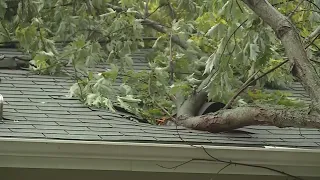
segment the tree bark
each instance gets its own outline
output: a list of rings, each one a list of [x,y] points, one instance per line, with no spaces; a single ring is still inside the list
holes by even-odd
[[[185,118],[179,118],[176,123],[185,127],[198,130],[213,132],[213,133],[226,131],[235,129],[251,125],[271,125],[276,126],[282,128],[286,127],[307,128],[320,128],[320,115],[311,115],[305,110],[298,110],[294,108],[278,107],[274,107],[262,105],[258,105],[254,106],[240,107],[233,109],[221,110],[215,113],[200,116]]]

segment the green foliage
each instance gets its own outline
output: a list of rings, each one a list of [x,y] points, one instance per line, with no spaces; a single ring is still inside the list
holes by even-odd
[[[175,113],[176,105],[173,100],[177,98],[187,98],[201,86],[208,92],[209,98],[216,101],[227,102],[244,82],[257,71],[265,72],[283,61],[284,57],[283,48],[271,29],[240,1],[232,0],[219,0],[215,1],[207,0],[159,0],[149,1],[147,14],[145,10],[145,1],[139,0],[122,0],[118,1],[104,0],[47,0],[12,1],[0,0],[0,17],[1,21],[0,34],[0,41],[19,41],[21,49],[31,54],[34,71],[43,74],[52,74],[63,73],[66,68],[70,68],[75,72],[71,75],[78,81],[70,89],[70,96],[78,96],[87,105],[106,108],[115,112],[115,106],[119,106],[152,122],[159,118]],[[311,3],[305,1],[291,17],[303,37],[308,36],[320,23],[319,9]],[[262,86],[267,83],[277,87],[286,85],[293,81],[290,71],[291,65],[287,64],[257,81],[257,85]],[[265,94],[261,91],[242,95],[247,102],[258,101],[293,106],[297,103],[280,92],[272,94]],[[133,62],[132,53],[146,46],[155,50],[148,57],[150,71],[135,71],[132,67]],[[284,14],[289,14],[296,9],[297,1],[274,0],[270,3],[276,4],[278,10]],[[163,25],[167,30],[167,34],[153,30],[145,23],[144,17]],[[186,50],[171,42],[172,36],[176,36],[189,46]],[[310,58],[317,59],[316,53],[320,50],[312,45],[307,51]],[[102,72],[97,72],[94,67],[100,64],[107,65],[111,68]],[[153,42],[144,42],[142,34],[146,36],[157,36],[157,40]],[[315,40],[314,44],[320,46],[320,40]]]
[[[252,91],[248,91],[248,100],[257,103],[265,103],[281,105],[295,107],[305,107],[306,105],[304,102],[297,99],[287,97],[291,95],[290,93],[280,92],[282,91],[276,91],[271,93],[265,92],[261,90],[250,90]]]

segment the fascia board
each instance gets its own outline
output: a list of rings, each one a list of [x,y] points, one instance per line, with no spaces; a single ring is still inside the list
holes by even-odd
[[[50,139],[29,139],[7,138],[0,138],[0,167],[33,168],[66,169],[108,170],[127,171],[158,172],[198,173],[223,174],[270,175],[282,175],[273,171],[261,168],[239,165],[230,165],[219,173],[219,171],[228,164],[215,161],[207,153],[220,160],[228,161],[246,164],[252,164],[267,167],[288,173],[295,176],[301,176],[320,177],[320,150],[314,149],[267,148],[243,147],[207,146],[172,144],[148,143],[111,142],[89,141],[54,140]],[[169,167],[179,166],[175,168],[169,168]],[[193,161],[190,159],[198,159]],[[207,159],[212,161],[205,161]],[[184,163],[184,165],[177,166]]]

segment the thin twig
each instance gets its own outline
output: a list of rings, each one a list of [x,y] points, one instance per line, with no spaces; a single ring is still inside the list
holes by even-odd
[[[239,88],[237,92],[228,102],[223,109],[227,109],[230,108],[236,98],[250,85],[250,83],[260,71],[258,71],[256,72],[250,76],[244,84]]]
[[[241,12],[241,13],[245,13],[244,12],[239,3],[238,0],[236,0],[237,5],[239,8]]]
[[[298,9],[299,7],[305,0],[301,0],[300,2],[296,7],[288,16],[289,20],[291,18]]]
[[[218,159],[210,154],[203,146],[201,146],[205,153],[210,157],[216,161],[220,162],[225,163],[236,165],[246,166],[251,167],[259,168],[268,170],[279,173],[280,174],[285,175],[289,177],[294,178],[298,180],[303,180],[303,179],[296,176],[294,176],[285,172],[275,169],[259,165],[248,164],[235,162],[231,161],[227,161]]]
[[[175,166],[169,167],[164,166],[157,164],[157,166],[167,169],[177,169],[177,168],[192,162],[195,161],[200,161],[213,162],[217,162],[226,163],[229,165],[226,165],[223,169],[231,165],[237,165],[251,167],[262,169],[264,169],[281,174],[295,179],[296,180],[305,180],[301,178],[290,174],[279,170],[263,166],[259,165],[249,164],[241,163],[230,161],[221,160],[216,158],[210,154],[209,154],[205,148],[203,148],[203,149],[209,157],[213,159],[206,159],[194,158],[186,161]],[[222,170],[217,171],[220,173],[221,171]]]
[[[316,41],[320,34],[320,26],[318,26],[312,33],[311,32],[309,36],[305,38],[305,43],[311,41],[309,40],[314,39],[304,48],[307,48],[315,42],[315,39]]]
[[[170,38],[169,43],[170,53],[169,57],[170,55],[170,63],[169,61],[170,67],[170,76],[169,85],[172,85],[174,81],[174,70],[173,63],[172,48],[172,32],[170,32]]]
[[[251,79],[253,77],[250,77],[248,80],[250,79],[252,80],[248,81],[250,82],[245,82],[240,88],[235,95],[231,98],[227,104],[223,109],[226,109],[231,107],[235,99],[246,89],[249,85],[265,76],[270,73],[282,66],[284,64],[288,62],[290,60],[286,60],[282,62],[276,66],[264,73],[257,78],[255,79]],[[258,70],[257,72],[259,72]]]
[[[148,14],[149,15],[144,18],[148,18],[155,13],[161,8],[168,5],[169,4],[164,4],[160,5],[152,12]]]

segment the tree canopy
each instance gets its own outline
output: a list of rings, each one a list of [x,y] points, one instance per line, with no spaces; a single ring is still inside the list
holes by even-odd
[[[291,126],[298,127],[320,127],[319,111],[320,91],[320,81],[318,73],[320,60],[320,0],[314,0],[148,0],[27,0],[0,0],[1,35],[0,40],[4,46],[17,43],[19,48],[32,56],[26,61],[32,71],[42,74],[63,74],[65,67],[73,67],[76,82],[70,89],[70,96],[79,97],[86,105],[106,108],[113,111],[120,107],[153,124],[169,120],[177,124],[196,129],[217,132],[254,124],[268,124],[283,127]],[[289,98],[287,94],[280,92],[270,93],[264,91],[265,86],[281,89],[294,81],[300,81],[306,90],[315,101],[310,107],[298,100]],[[142,48],[153,49],[147,58],[149,70],[138,71],[132,68],[133,60],[131,54]],[[225,104],[224,108],[212,114],[197,116],[199,110],[206,101],[220,102]],[[96,72],[91,69],[98,64],[107,65],[111,68],[103,72]],[[113,86],[118,79],[122,82],[120,86]]]

